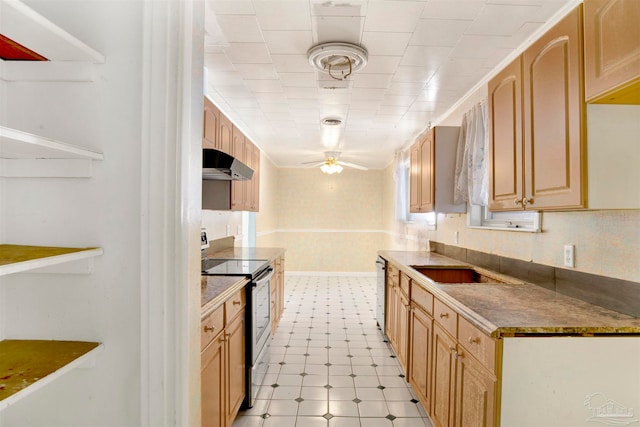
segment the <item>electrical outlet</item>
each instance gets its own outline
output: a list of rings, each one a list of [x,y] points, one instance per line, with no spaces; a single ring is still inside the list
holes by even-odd
[[[454,232],[454,235],[453,240],[454,244],[459,244],[459,232],[455,231],[457,232]]]
[[[575,250],[575,245],[571,244],[567,244],[565,245],[564,246],[564,266],[567,267],[574,268],[575,266],[575,258],[574,254]]]

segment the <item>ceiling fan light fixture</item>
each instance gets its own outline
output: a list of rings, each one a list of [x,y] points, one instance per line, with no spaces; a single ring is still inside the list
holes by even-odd
[[[310,63],[316,70],[327,74],[335,80],[345,80],[353,73],[360,70],[366,66],[368,59],[368,52],[363,48],[354,44],[342,42],[331,42],[316,45],[308,50],[307,55]]]
[[[320,168],[323,173],[328,174],[341,173],[343,169],[343,167],[339,164],[335,158],[328,158],[326,161]]]

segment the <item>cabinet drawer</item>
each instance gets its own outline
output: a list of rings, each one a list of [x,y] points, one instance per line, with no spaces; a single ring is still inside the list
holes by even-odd
[[[208,316],[201,322],[201,351],[212,341],[215,336],[223,330],[224,326],[224,309],[222,305]]]
[[[417,284],[411,282],[411,301],[417,305],[424,311],[430,315],[433,315],[433,295]]]
[[[245,307],[246,303],[246,297],[245,288],[242,288],[224,303],[225,309],[225,324],[228,324],[235,316],[239,312]]]
[[[434,299],[434,317],[435,321],[439,323],[454,339],[457,335],[457,313],[446,305],[437,299]]]
[[[460,317],[459,322],[459,328],[458,339],[459,343],[465,350],[476,358],[483,365],[493,373],[495,372],[496,340],[486,335],[464,318]]]
[[[399,284],[400,288],[407,298],[411,297],[410,296],[410,289],[411,279],[405,274],[401,272],[399,276]]]

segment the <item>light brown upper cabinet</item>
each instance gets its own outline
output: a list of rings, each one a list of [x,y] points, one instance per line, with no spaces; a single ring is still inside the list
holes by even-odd
[[[246,186],[245,181],[232,181],[231,186],[231,210],[245,210],[246,204],[245,194]],[[245,146],[245,135],[234,125],[232,128],[232,155],[242,163],[247,164],[245,157],[246,153]]]
[[[220,125],[220,112],[216,106],[206,97],[204,99],[204,109],[203,132],[203,148],[216,149],[220,150],[220,137],[219,133]]]
[[[220,114],[220,124],[218,132],[218,145],[217,149],[224,152],[228,154],[233,154],[232,138],[233,132],[233,124],[224,114]]]
[[[525,50],[520,57],[489,82],[490,194],[490,210],[500,211],[529,209],[536,210],[562,210],[586,207],[586,182],[582,181],[586,158],[585,147],[584,116],[582,32],[582,6],[579,6]]]
[[[445,213],[460,212],[466,212],[466,204],[453,204],[453,198],[455,163],[457,144],[460,127],[440,126],[430,129],[410,148],[410,213],[423,213],[436,211]]]
[[[624,104],[631,104],[640,105],[640,0],[584,0],[585,67],[585,92],[587,101],[597,103]]]
[[[259,184],[260,150],[205,96],[204,101],[204,115],[202,148],[211,148],[219,150],[231,155],[254,170],[253,178],[248,181],[221,181],[203,180],[203,208],[214,210],[259,211]]]

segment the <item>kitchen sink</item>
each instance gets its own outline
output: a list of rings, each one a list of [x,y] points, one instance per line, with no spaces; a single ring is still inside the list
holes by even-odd
[[[480,284],[522,284],[522,282],[506,276],[486,270],[471,266],[467,267],[453,267],[431,266],[410,266],[426,277],[437,283]]]

